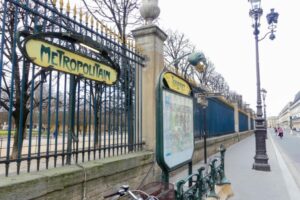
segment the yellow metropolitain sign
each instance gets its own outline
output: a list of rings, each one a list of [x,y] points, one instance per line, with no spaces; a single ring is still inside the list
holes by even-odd
[[[172,73],[166,72],[163,76],[163,77],[167,84],[169,88],[170,89],[179,93],[186,95],[190,95],[191,91],[191,89],[189,85],[186,81]]]
[[[56,70],[74,75],[81,76],[88,79],[101,82],[110,85],[114,84],[117,80],[118,76],[118,71],[112,67],[93,59],[73,52],[57,45],[48,42],[48,41],[37,39],[29,39],[25,44],[25,50],[28,58],[35,64],[41,67],[47,68],[51,67]]]

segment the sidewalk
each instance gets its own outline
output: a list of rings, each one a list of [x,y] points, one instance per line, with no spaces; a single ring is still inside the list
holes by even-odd
[[[229,199],[232,200],[299,200],[300,194],[296,194],[291,191],[291,188],[287,179],[283,174],[290,174],[282,166],[282,159],[276,147],[274,148],[271,137],[266,140],[267,152],[269,159],[269,163],[271,167],[271,172],[266,172],[253,170],[252,167],[254,161],[255,149],[255,136],[253,135],[228,148],[225,155],[225,174],[227,178],[231,183],[232,189],[235,195]],[[187,176],[187,172],[184,171],[169,180],[173,183],[180,179]],[[203,163],[198,163],[194,165],[193,170],[194,171],[201,166],[203,166]]]

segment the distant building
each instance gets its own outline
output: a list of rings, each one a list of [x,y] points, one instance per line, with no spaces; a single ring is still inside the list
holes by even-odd
[[[279,114],[278,119],[278,124],[281,126],[288,128],[292,128],[298,130],[300,130],[300,90],[295,96],[294,100],[286,105]]]
[[[292,102],[289,102],[281,111],[279,114],[278,119],[278,125],[282,127],[286,128],[290,127],[290,108],[292,104]]]
[[[278,117],[276,116],[271,116],[267,118],[267,123],[268,127],[277,127],[278,125]]]

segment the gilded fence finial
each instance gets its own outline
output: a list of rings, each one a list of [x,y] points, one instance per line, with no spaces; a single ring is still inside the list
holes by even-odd
[[[103,33],[106,34],[107,34],[107,28],[103,23],[102,27],[103,29]]]
[[[99,23],[100,22],[96,21],[96,30],[100,29],[99,28]]]
[[[73,14],[75,18],[77,14],[77,8],[75,3],[73,10]]]
[[[55,8],[56,6],[56,4],[57,0],[52,0],[52,3]]]
[[[94,23],[94,19],[92,15],[91,17],[91,27],[93,27]]]
[[[88,20],[89,16],[88,17],[88,12],[86,12],[85,17],[86,24],[88,24]]]
[[[82,21],[83,14],[82,9],[81,7],[79,13],[80,21]]]
[[[63,10],[63,6],[64,4],[63,0],[60,0],[59,5],[60,3],[60,10]]]
[[[69,0],[68,1],[66,7],[66,11],[69,15],[70,11],[70,4]]]
[[[131,50],[132,47],[132,40],[128,40],[128,45]]]

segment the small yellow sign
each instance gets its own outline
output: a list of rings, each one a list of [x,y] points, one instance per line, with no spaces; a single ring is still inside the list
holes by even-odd
[[[166,81],[169,88],[170,89],[179,93],[186,95],[190,95],[191,91],[191,89],[189,85],[186,81],[172,73],[166,72],[163,76],[163,77]]]
[[[56,70],[67,73],[79,76],[83,76],[85,78],[101,82],[110,85],[114,84],[117,80],[118,74],[117,70],[105,64],[99,62],[91,58],[80,55],[72,52],[66,49],[54,44],[52,44],[46,41],[37,39],[31,39],[26,42],[25,46],[25,50],[28,56],[33,63],[39,66],[47,68],[52,67]]]

